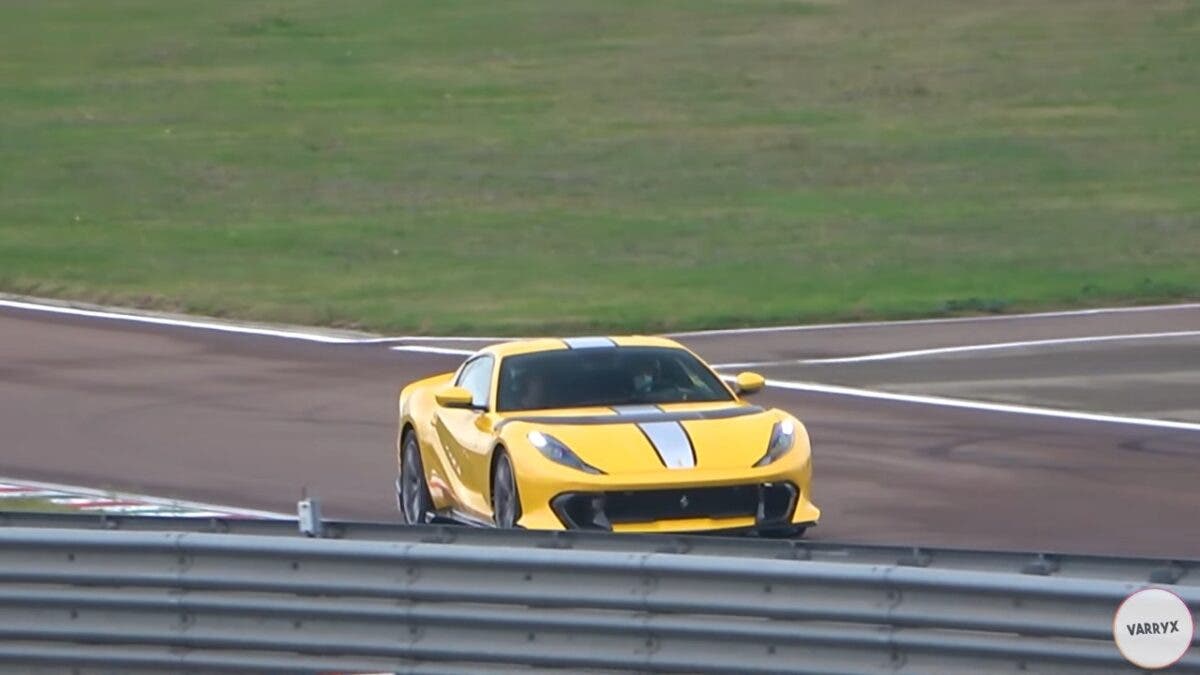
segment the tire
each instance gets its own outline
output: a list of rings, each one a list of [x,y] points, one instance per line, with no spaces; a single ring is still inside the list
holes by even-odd
[[[803,538],[808,526],[786,526],[784,527],[769,528],[758,531],[758,535],[762,538],[777,539]]]
[[[491,497],[493,512],[493,521],[497,528],[513,529],[521,516],[520,500],[516,484],[515,476],[510,459],[505,452],[500,452],[495,462],[491,486]]]
[[[403,523],[411,525],[429,523],[433,504],[423,467],[418,442],[414,432],[410,431],[404,434],[402,449],[402,458],[399,476],[397,480],[397,501]]]

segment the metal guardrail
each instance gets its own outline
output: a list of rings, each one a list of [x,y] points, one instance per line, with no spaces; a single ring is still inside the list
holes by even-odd
[[[326,520],[321,524],[324,538],[347,540],[519,547],[562,550],[614,551],[813,561],[915,567],[1129,581],[1200,587],[1200,561],[1178,558],[1124,557],[1048,552],[985,550],[829,542],[816,539],[769,539],[746,536],[655,534],[623,534],[577,531],[500,530],[452,525],[408,526],[394,523]],[[146,516],[107,514],[0,512],[0,527],[62,528],[146,532],[183,532],[302,537],[295,520],[272,520]]]
[[[306,538],[290,536],[21,527],[0,527],[0,663],[12,666],[90,667],[170,671],[297,672],[359,671],[484,672],[546,667],[582,670],[798,673],[1131,672],[1111,641],[1113,611],[1125,596],[1146,585],[1145,581],[734,555],[520,546],[507,542],[438,543]],[[1171,586],[1194,609],[1200,607],[1200,586]],[[1171,672],[1200,672],[1200,657],[1193,651]],[[431,536],[440,528],[406,528],[414,536]],[[460,528],[463,539],[489,535]]]

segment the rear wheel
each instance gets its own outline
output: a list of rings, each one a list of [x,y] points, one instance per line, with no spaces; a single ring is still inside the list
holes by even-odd
[[[495,525],[500,528],[514,528],[521,515],[520,502],[515,479],[515,475],[510,460],[506,453],[500,453],[496,460],[492,481],[492,496],[493,518]]]
[[[423,524],[428,522],[432,506],[432,501],[424,471],[416,434],[410,431],[404,435],[401,457],[401,463],[397,494],[399,507],[403,522],[407,524]]]

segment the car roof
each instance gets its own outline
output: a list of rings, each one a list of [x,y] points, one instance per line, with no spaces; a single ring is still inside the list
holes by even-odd
[[[479,354],[492,354],[501,358],[512,355],[580,348],[613,346],[620,347],[645,346],[684,349],[678,342],[665,337],[632,335],[634,336],[588,336],[557,338],[543,338],[512,341],[493,345],[480,350]]]

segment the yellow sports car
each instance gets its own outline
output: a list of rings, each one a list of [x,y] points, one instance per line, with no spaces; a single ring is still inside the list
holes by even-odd
[[[511,528],[660,532],[744,530],[775,536],[796,536],[817,522],[820,512],[810,499],[811,455],[805,426],[782,410],[760,408],[741,399],[765,386],[763,377],[753,373],[739,373],[732,389],[693,353],[669,339],[648,337],[585,337],[515,341],[488,347],[467,358],[457,371],[410,383],[399,394],[397,501],[404,521],[413,524],[445,518],[470,524]]]

